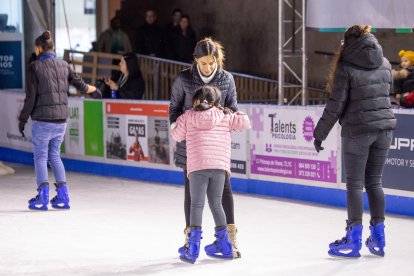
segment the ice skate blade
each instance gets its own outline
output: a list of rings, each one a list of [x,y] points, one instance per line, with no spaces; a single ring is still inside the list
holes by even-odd
[[[38,211],[47,211],[48,209],[47,205],[44,205],[40,207],[36,207],[35,205],[30,205],[27,207],[31,210]]]
[[[190,260],[180,256],[180,260],[186,263],[193,264],[194,264],[196,260]]]
[[[215,259],[231,260],[235,259],[234,258],[232,253],[232,255],[221,255],[207,254],[206,252],[207,256],[208,256]]]
[[[377,256],[384,257],[385,255],[384,249],[385,245],[385,241],[374,242],[370,240],[370,238],[369,237],[365,243],[366,247],[369,249],[370,253]]]
[[[57,209],[69,210],[70,208],[70,206],[68,205],[61,206],[53,204],[52,205],[51,204],[52,208]]]
[[[234,253],[233,251],[233,259],[240,259],[241,257],[241,253],[239,251],[235,251]]]
[[[359,252],[360,251],[352,251],[348,253],[344,253],[334,250],[329,250],[328,253],[330,256],[338,258],[343,258],[350,259],[362,257],[361,256]]]
[[[385,251],[384,253],[383,249],[376,250],[373,248],[368,248],[371,254],[381,257],[384,257],[385,255]]]

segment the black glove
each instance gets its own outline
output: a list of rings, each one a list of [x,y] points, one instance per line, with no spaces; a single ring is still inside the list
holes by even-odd
[[[19,121],[19,127],[18,125],[19,129],[20,133],[21,133],[22,137],[25,137],[24,131],[25,125],[25,123],[21,121]]]
[[[318,153],[323,150],[324,150],[324,147],[320,146],[322,145],[322,141],[318,140],[315,139],[314,142],[314,146],[316,150]]]
[[[102,94],[100,90],[101,89],[96,88],[96,91],[89,94],[91,97],[91,98],[98,99],[102,99]]]

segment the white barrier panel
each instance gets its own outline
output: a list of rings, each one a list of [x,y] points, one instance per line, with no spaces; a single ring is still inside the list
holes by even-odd
[[[32,151],[31,126],[31,120],[29,120],[25,127],[25,137],[22,137],[19,131],[18,126],[19,122],[18,119],[21,109],[23,108],[25,95],[22,93],[2,92],[1,97],[1,103],[2,107],[0,109],[0,145],[19,149],[28,151]]]
[[[248,113],[251,121],[251,130],[232,133],[232,176],[236,178],[262,180],[281,183],[330,188],[344,188],[340,149],[340,125],[335,125],[324,144],[325,149],[319,153],[314,150],[312,133],[323,111],[323,107],[295,107],[264,105],[239,105],[240,110]],[[174,165],[173,155],[176,142],[171,138],[168,117],[168,102],[151,101],[91,100],[69,98],[69,116],[65,138],[62,148],[62,156],[73,160],[88,161],[109,164],[175,171],[182,171]],[[414,115],[413,111],[399,111],[395,111],[402,125],[394,133],[395,137],[384,172],[385,192],[391,195],[414,197],[414,189],[409,181],[398,180],[400,176],[412,174],[412,147],[401,147],[401,142],[412,141],[409,115]],[[1,122],[0,135],[0,146],[27,152],[32,152],[31,137],[31,121],[26,126],[26,138],[22,137],[18,130],[18,115],[24,103],[24,93],[6,92],[2,91],[3,108],[0,109]],[[406,160],[403,167],[391,162],[395,160]]]
[[[65,140],[62,147],[62,152],[69,153],[75,155],[81,155],[81,156],[85,154],[84,145],[84,107],[83,109],[84,104],[82,99],[70,99],[68,103],[69,115],[67,122],[67,127],[65,135]]]

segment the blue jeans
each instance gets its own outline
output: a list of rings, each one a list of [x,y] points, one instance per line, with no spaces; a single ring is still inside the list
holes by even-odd
[[[65,169],[60,157],[60,147],[63,140],[66,128],[66,123],[53,123],[37,121],[32,121],[32,139],[34,155],[34,160],[36,180],[37,185],[47,182],[48,184],[48,175],[47,162],[52,169],[56,183],[66,183]]]
[[[362,134],[351,137],[342,138],[342,147],[344,158],[347,183],[347,202],[348,224],[353,225],[358,225],[362,224],[363,208],[363,198],[362,194],[364,186],[367,194],[371,217],[372,224],[384,221],[385,203],[385,198],[382,186],[382,176],[383,170],[390,146],[393,132],[390,130],[388,131],[379,131],[375,133]]]

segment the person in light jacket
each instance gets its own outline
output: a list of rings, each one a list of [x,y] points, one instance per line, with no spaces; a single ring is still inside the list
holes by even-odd
[[[241,112],[232,113],[230,109],[225,109],[220,106],[221,91],[211,86],[203,86],[195,92],[193,99],[193,108],[182,114],[172,126],[172,138],[179,142],[187,141],[187,175],[190,181],[190,190],[191,198],[189,240],[186,250],[180,253],[180,259],[186,262],[194,263],[199,255],[200,246],[202,214],[206,195],[215,221],[215,233],[216,241],[212,244],[205,247],[207,255],[218,258],[233,259],[232,244],[228,236],[227,223],[222,204],[222,196],[225,180],[230,177],[231,135],[232,130],[241,131],[250,127],[250,123],[247,115]]]

